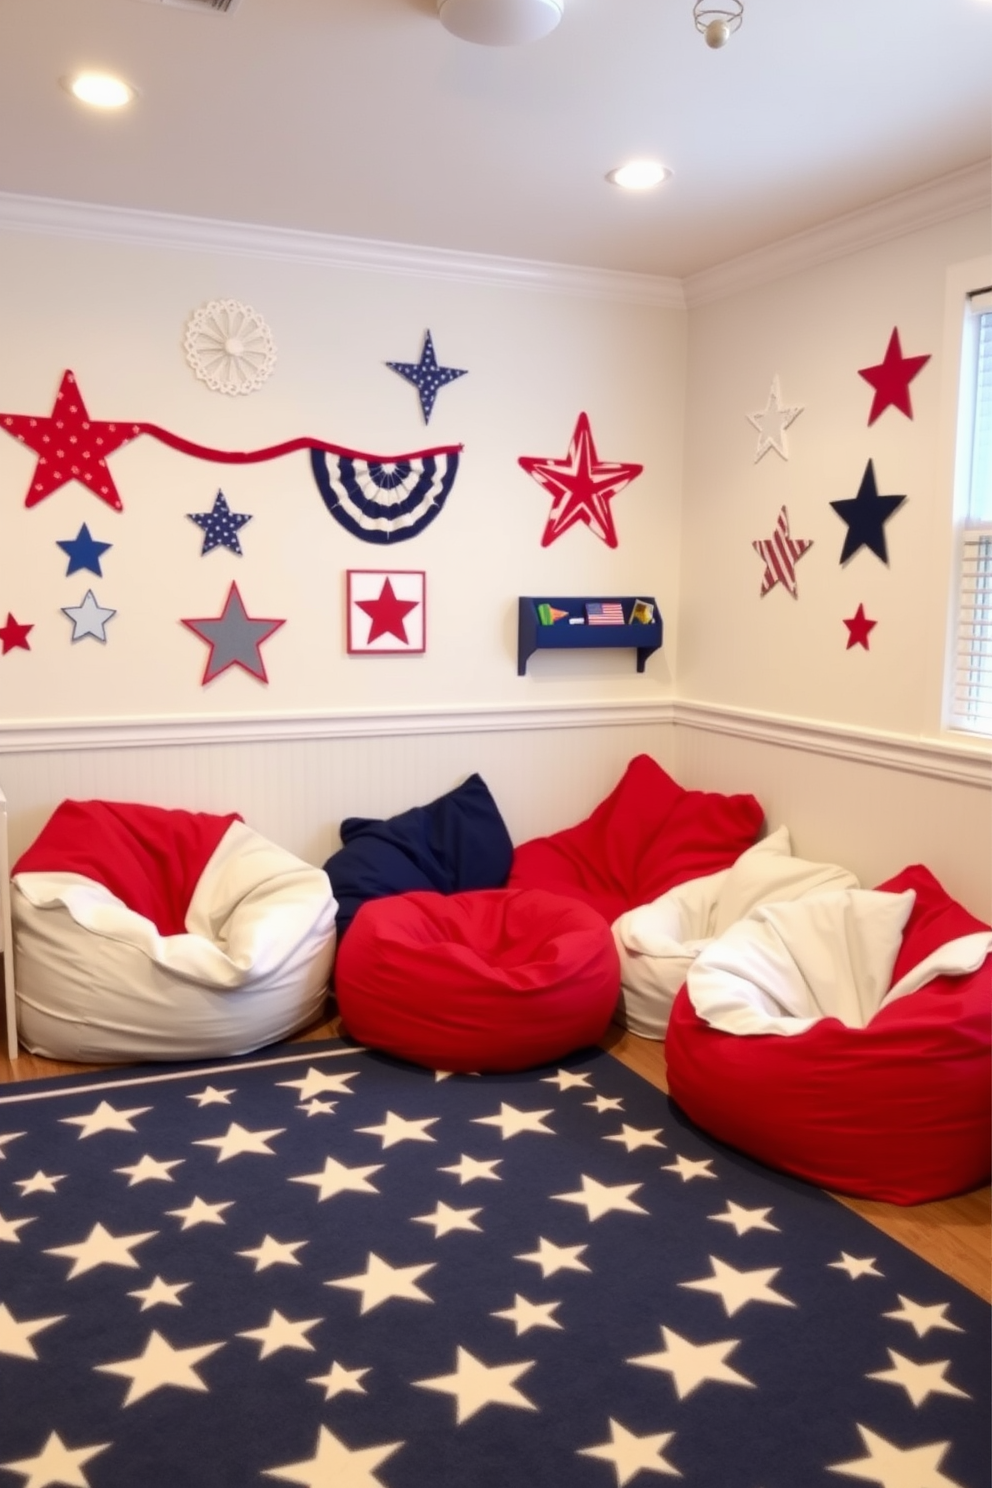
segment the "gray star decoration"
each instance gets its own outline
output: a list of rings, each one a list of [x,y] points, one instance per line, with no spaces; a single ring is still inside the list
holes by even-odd
[[[417,387],[425,422],[429,422],[435,399],[440,388],[466,374],[466,370],[439,366],[436,359],[430,330],[426,332],[420,361],[416,364],[389,361],[386,365]]]
[[[218,547],[226,548],[239,556],[243,556],[238,534],[239,530],[252,519],[251,515],[231,511],[223,493],[219,489],[210,512],[188,513],[189,518],[201,528],[204,534],[201,556]]]
[[[89,636],[105,643],[107,638],[105,628],[108,621],[116,615],[116,610],[99,605],[92,590],[88,590],[80,604],[73,607],[63,607],[62,611],[73,623],[72,643]]]
[[[230,667],[237,666],[263,682],[269,682],[260,653],[261,644],[285,623],[284,619],[249,618],[236,583],[232,582],[221,616],[214,618],[182,619],[181,623],[210,645],[210,653],[201,683],[205,685]]]

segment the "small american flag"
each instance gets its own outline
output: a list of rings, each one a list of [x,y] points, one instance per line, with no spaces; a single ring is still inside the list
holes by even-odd
[[[625,624],[622,605],[616,601],[608,601],[604,602],[590,602],[586,604],[586,613],[587,623],[591,625],[621,625]]]

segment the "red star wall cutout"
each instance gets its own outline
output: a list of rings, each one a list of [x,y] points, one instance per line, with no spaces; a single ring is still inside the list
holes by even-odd
[[[588,417],[584,411],[578,417],[566,460],[553,460],[536,457],[519,457],[519,465],[552,495],[552,507],[541,541],[542,546],[547,546],[577,522],[583,522],[612,549],[619,546],[609,502],[643,471],[641,464],[599,461]]]
[[[425,575],[423,571],[392,571],[352,570],[347,573],[348,597],[348,651],[353,654],[367,652],[392,653],[419,653],[425,651]]]
[[[27,638],[30,631],[34,628],[33,624],[22,624],[17,622],[12,614],[8,612],[5,625],[0,628],[0,655],[5,655],[12,650],[19,648],[27,651],[31,649]]]
[[[779,583],[794,597],[798,597],[795,569],[796,564],[812,545],[812,540],[791,538],[787,510],[784,505],[780,511],[773,534],[769,539],[757,540],[752,543],[754,549],[764,561],[765,567],[760,594],[762,598]]]
[[[854,616],[844,621],[849,633],[846,649],[850,649],[856,645],[861,645],[865,650],[869,650],[869,634],[878,621],[866,618],[863,602],[858,608]]]
[[[221,616],[213,618],[184,619],[180,622],[209,645],[210,652],[200,685],[205,685],[230,667],[236,666],[262,681],[269,682],[260,651],[261,644],[285,623],[284,619],[249,618],[236,583],[232,581]]]
[[[930,354],[906,357],[902,353],[898,328],[893,328],[883,362],[873,366],[859,369],[859,375],[873,387],[874,395],[868,419],[869,427],[890,406],[895,406],[909,418],[913,417],[909,389],[909,384],[930,359]]]
[[[78,480],[115,510],[122,510],[122,503],[106,463],[107,456],[143,432],[141,425],[90,420],[72,371],[65,371],[51,415],[38,417],[14,414],[0,414],[0,427],[34,451],[38,459],[25,504],[29,509],[72,480]]]

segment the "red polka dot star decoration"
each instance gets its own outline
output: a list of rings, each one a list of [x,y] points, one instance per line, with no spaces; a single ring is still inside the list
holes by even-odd
[[[793,598],[798,598],[798,593],[795,568],[798,562],[812,546],[812,540],[791,538],[787,508],[782,506],[772,536],[766,539],[756,540],[752,543],[753,548],[764,561],[765,566],[760,593],[762,598],[780,583]]]
[[[872,425],[889,406],[895,407],[908,418],[913,419],[909,385],[930,359],[930,354],[905,357],[902,352],[898,328],[893,328],[883,361],[875,365],[860,369],[858,374],[874,389],[874,395],[868,419],[868,426]]]
[[[640,463],[602,461],[598,457],[587,414],[583,412],[578,416],[566,459],[560,460],[521,456],[517,463],[552,496],[552,506],[541,540],[541,546],[546,547],[577,523],[583,523],[610,548],[619,546],[610,503],[644,469]]]
[[[33,507],[71,480],[78,480],[114,510],[122,511],[122,502],[106,463],[108,456],[143,432],[141,425],[91,420],[71,371],[65,371],[49,417],[11,414],[0,414],[0,427],[34,451],[38,459],[25,505]]]

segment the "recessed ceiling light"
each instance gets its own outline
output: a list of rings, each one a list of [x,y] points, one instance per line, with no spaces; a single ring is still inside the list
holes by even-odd
[[[612,170],[608,173],[607,178],[611,183],[629,190],[646,190],[654,187],[670,177],[672,173],[669,169],[658,162],[649,160],[634,160]]]
[[[115,109],[125,106],[136,96],[136,90],[121,79],[108,74],[84,72],[62,79],[62,85],[78,100],[90,106],[103,109]]]

